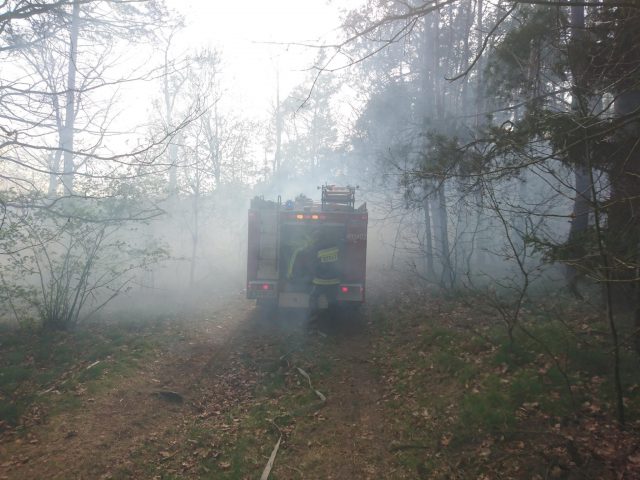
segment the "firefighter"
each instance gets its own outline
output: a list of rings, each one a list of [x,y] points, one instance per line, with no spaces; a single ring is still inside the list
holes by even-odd
[[[295,280],[303,284],[310,284],[314,275],[313,257],[315,254],[315,245],[317,241],[317,235],[313,234],[307,234],[298,239],[293,246],[295,247],[289,259],[287,269],[287,279],[291,280]]]
[[[322,232],[319,236],[317,244],[315,263],[315,268],[313,282],[312,297],[317,303],[323,294],[327,303],[334,301],[337,295],[338,286],[341,282],[342,270],[342,252],[339,244],[329,232]]]

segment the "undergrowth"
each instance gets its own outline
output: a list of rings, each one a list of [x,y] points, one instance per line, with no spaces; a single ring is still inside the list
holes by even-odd
[[[498,472],[506,478],[547,478],[551,473],[559,479],[569,472],[582,474],[586,464],[591,472],[584,478],[613,478],[614,472],[639,471],[630,446],[616,450],[616,454],[605,455],[598,449],[602,443],[620,445],[640,438],[640,391],[637,374],[638,357],[630,350],[624,350],[622,358],[622,376],[628,422],[626,431],[616,425],[611,349],[607,336],[601,334],[603,319],[574,307],[563,309],[561,318],[532,305],[525,309],[512,342],[497,318],[465,305],[465,299],[404,295],[388,304],[378,306],[373,314],[377,334],[375,355],[385,386],[385,400],[389,414],[394,417],[399,436],[396,447],[397,460],[420,478],[474,478]]]
[[[71,331],[42,333],[25,330],[6,329],[0,333],[0,430],[14,428],[40,422],[44,414],[54,414],[76,408],[81,404],[80,397],[85,394],[94,394],[134,371],[141,360],[149,357],[156,349],[161,337],[141,330],[139,325],[131,323],[120,323],[101,327],[96,325]]]

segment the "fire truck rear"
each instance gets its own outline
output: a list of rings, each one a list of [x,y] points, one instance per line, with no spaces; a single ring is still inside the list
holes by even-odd
[[[341,187],[324,184],[320,203],[314,201],[302,195],[283,204],[279,196],[277,201],[270,201],[258,196],[252,200],[249,211],[248,228],[247,297],[263,303],[271,303],[280,307],[322,309],[332,305],[361,305],[365,299],[365,280],[368,212],[365,204],[355,208],[355,187]],[[320,279],[318,271],[324,265],[317,263],[326,259],[335,262],[335,279]],[[322,252],[336,252],[336,255],[323,256]]]

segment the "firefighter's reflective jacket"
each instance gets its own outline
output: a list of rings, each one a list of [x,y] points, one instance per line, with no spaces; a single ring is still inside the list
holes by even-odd
[[[313,284],[318,285],[336,285],[340,283],[340,278],[341,274],[340,269],[340,249],[336,246],[319,250],[318,249],[316,260],[315,278],[313,280]]]
[[[299,242],[291,254],[291,255],[287,264],[287,279],[291,280],[294,279],[302,281],[311,281],[314,271],[314,259],[316,248],[316,240],[313,235],[307,234],[302,238],[298,240]]]

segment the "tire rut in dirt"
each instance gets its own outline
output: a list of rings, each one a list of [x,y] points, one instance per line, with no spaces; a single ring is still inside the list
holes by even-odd
[[[361,479],[388,478],[393,469],[393,460],[387,451],[380,404],[381,392],[370,358],[370,335],[368,325],[368,317],[365,311],[342,310],[328,310],[309,319],[283,325],[283,318],[277,318],[264,330],[275,337],[266,337],[278,351],[287,351],[288,370],[295,372],[296,367],[301,366],[311,372],[314,388],[320,389],[327,398],[326,404],[295,419],[291,432],[286,436],[283,448],[274,470],[280,479],[298,478],[302,475],[311,478],[357,478]]]

